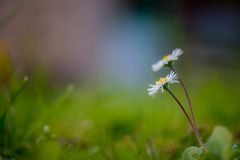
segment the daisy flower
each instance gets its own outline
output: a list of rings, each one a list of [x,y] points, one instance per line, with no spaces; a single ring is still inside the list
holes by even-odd
[[[159,70],[164,66],[169,64],[173,61],[179,60],[178,59],[178,58],[182,53],[183,55],[183,53],[182,49],[178,48],[174,49],[172,52],[172,54],[167,55],[162,58],[161,60],[156,63],[152,65],[152,70],[155,72]]]
[[[160,89],[163,94],[164,90],[164,87],[170,83],[178,83],[178,79],[177,81],[178,78],[176,73],[172,71],[171,70],[170,75],[169,73],[166,77],[162,77],[157,81],[156,81],[155,85],[150,85],[149,84],[150,88],[148,88],[148,94],[151,96],[155,96]]]

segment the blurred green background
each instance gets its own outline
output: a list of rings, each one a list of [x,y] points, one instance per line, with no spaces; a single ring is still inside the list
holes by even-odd
[[[168,69],[155,74],[151,70],[151,65],[161,59],[164,54],[169,54],[175,47],[181,47],[185,52],[176,63],[175,67],[185,82],[190,94],[199,127],[205,141],[210,135],[214,125],[225,125],[234,135],[233,143],[238,144],[240,140],[240,103],[239,99],[240,93],[239,36],[239,6],[237,1],[203,1],[177,0],[173,1],[143,0],[85,0],[78,1],[70,0],[14,1],[1,0],[0,5],[0,158],[27,159],[74,159],[93,160],[97,159],[110,160],[146,160],[179,159],[184,149],[197,143],[186,119],[174,100],[167,94],[158,94],[156,98],[149,97],[146,90],[149,84],[153,83],[161,76],[167,75]],[[187,103],[180,85],[172,85],[171,89],[183,102],[186,107]]]

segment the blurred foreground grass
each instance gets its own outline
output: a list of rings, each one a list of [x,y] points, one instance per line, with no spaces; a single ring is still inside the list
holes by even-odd
[[[51,85],[43,77],[31,78],[29,82],[21,92],[12,99],[10,95],[20,88],[23,80],[13,80],[9,88],[1,87],[0,112],[1,116],[0,125],[0,133],[1,137],[0,146],[0,154],[3,157],[14,157],[17,159],[41,159],[48,160],[61,159],[106,160],[147,160],[170,159],[179,159],[183,150],[187,147],[193,145],[197,145],[194,137],[185,118],[176,104],[167,94],[159,95],[154,99],[147,96],[147,91],[141,88],[146,87],[127,89],[119,86],[97,87],[83,87],[70,85],[65,87],[58,87]],[[238,142],[240,137],[240,103],[239,99],[240,91],[239,77],[229,76],[221,79],[223,74],[216,74],[204,80],[196,81],[197,77],[191,84],[197,84],[190,87],[190,92],[196,114],[197,120],[200,126],[204,139],[209,136],[214,125],[219,124],[226,126],[234,133],[234,142]],[[173,89],[181,99],[184,99],[182,91],[177,86]]]

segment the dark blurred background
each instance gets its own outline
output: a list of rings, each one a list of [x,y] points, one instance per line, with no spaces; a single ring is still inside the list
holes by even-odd
[[[239,61],[240,41],[240,13],[239,1],[225,1],[217,0],[213,1],[203,0],[171,0],[173,1],[152,0],[43,0],[39,1],[33,0],[18,1],[16,0],[0,0],[0,18],[1,22],[0,39],[1,47],[9,53],[13,61],[14,67],[17,73],[30,75],[40,69],[49,74],[51,79],[55,82],[63,83],[77,81],[83,82],[98,81],[117,81],[130,84],[141,83],[145,83],[147,78],[151,73],[150,65],[160,59],[164,54],[171,53],[172,49],[179,47],[183,49],[185,53],[180,67],[186,70],[193,70],[213,68],[234,71],[238,71],[240,67]]]

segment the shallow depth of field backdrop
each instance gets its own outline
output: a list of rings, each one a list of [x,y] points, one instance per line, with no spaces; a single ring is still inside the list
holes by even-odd
[[[196,116],[203,138],[209,137],[214,125],[225,125],[233,134],[235,143],[239,143],[240,139],[240,40],[240,13],[239,2],[235,1],[179,0],[170,1],[150,0],[50,0],[0,0],[0,7],[0,112],[0,157],[18,159],[37,159],[52,160],[56,159],[109,160],[138,160],[179,159],[183,150],[188,146],[197,145],[195,138],[185,118],[175,102],[166,94],[159,94],[154,98],[149,97],[146,90],[149,84],[154,82],[161,76],[168,72],[152,73],[151,65],[161,59],[163,55],[171,53],[172,49],[179,47],[183,49],[184,53],[179,59],[175,66],[188,87]],[[171,88],[183,102],[187,104],[180,86],[174,84]],[[24,81],[24,77],[28,76],[28,82]]]

